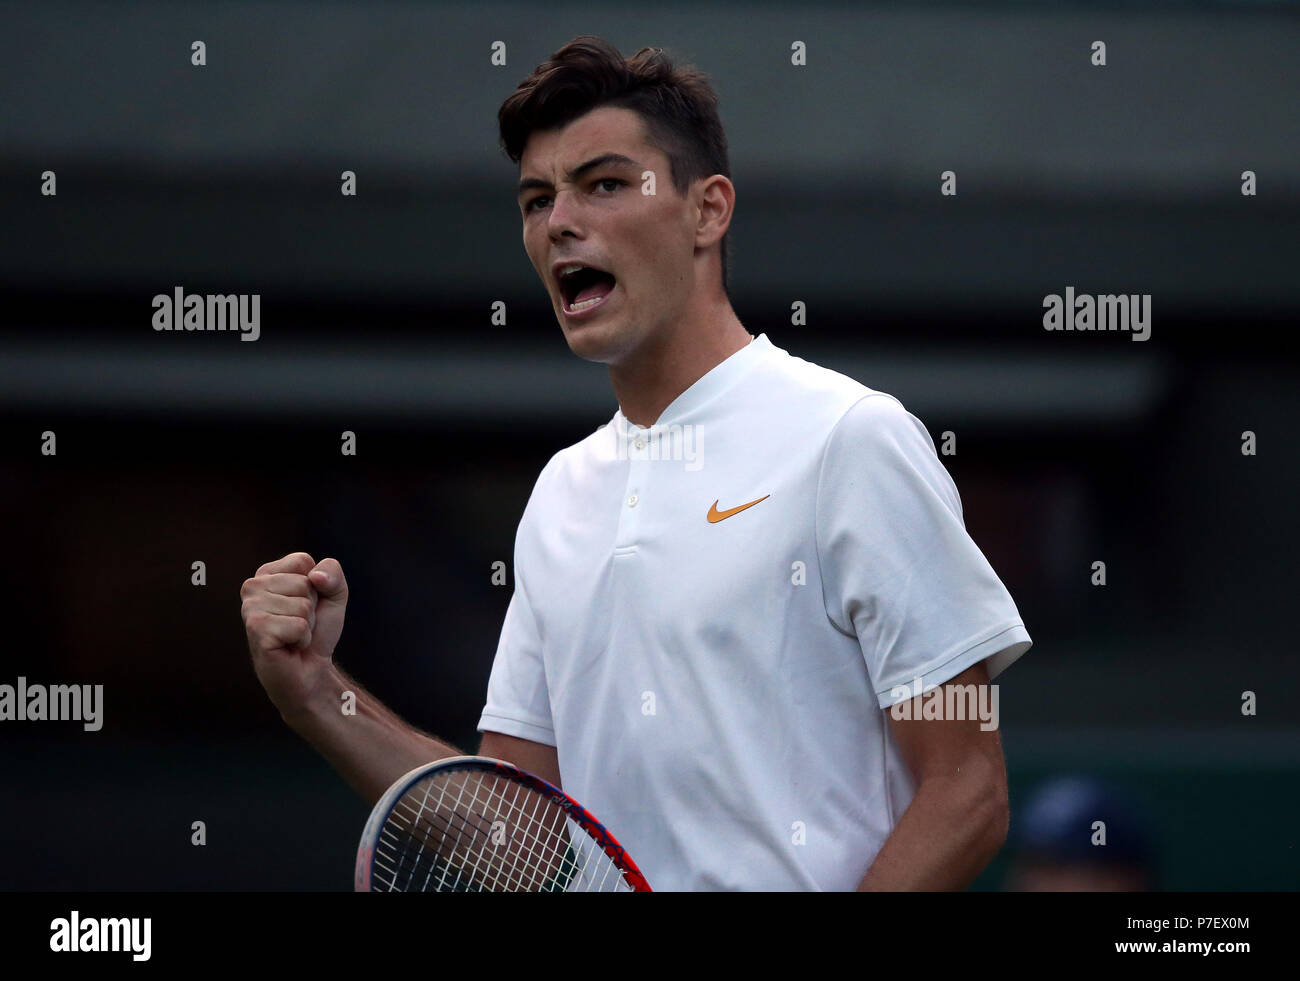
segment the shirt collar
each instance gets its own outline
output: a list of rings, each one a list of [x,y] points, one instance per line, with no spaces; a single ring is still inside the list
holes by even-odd
[[[764,332],[714,367],[674,399],[664,410],[651,429],[672,424],[730,388],[738,381],[765,355],[775,349]],[[622,435],[643,429],[627,420],[619,408],[612,421],[617,432]]]

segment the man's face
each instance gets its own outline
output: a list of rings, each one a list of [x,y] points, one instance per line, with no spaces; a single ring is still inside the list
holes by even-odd
[[[695,237],[698,214],[690,194],[680,198],[672,185],[668,158],[646,140],[644,123],[634,111],[602,106],[559,129],[532,133],[520,161],[521,191],[519,195],[525,251],[549,293],[555,312],[572,352],[586,359],[616,365],[632,357],[645,341],[672,328],[681,315],[695,286]],[[568,282],[556,274],[570,263],[595,268],[605,275],[584,271]],[[655,194],[642,193],[644,172],[653,171]],[[627,157],[584,168],[589,162],[609,155]]]

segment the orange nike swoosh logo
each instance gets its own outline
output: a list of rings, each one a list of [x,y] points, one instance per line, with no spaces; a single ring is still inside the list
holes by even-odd
[[[771,495],[767,495],[754,501],[721,512],[717,510],[717,499],[710,508],[707,514],[707,520],[711,523],[716,523],[734,515],[767,499]]]

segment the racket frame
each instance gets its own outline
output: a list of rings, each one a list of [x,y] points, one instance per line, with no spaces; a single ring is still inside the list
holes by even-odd
[[[490,774],[513,781],[541,795],[561,808],[567,817],[584,830],[617,867],[626,883],[636,892],[652,892],[651,887],[635,863],[615,837],[584,807],[557,787],[545,780],[504,761],[482,756],[465,755],[435,760],[410,770],[390,786],[373,808],[363,830],[357,852],[354,870],[354,891],[371,892],[374,851],[381,831],[399,801],[415,784],[439,771],[471,770]]]

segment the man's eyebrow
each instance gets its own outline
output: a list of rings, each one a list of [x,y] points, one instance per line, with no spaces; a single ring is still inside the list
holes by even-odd
[[[636,167],[640,166],[636,161],[620,153],[607,152],[589,160],[568,171],[565,175],[566,181],[571,182],[577,181],[585,174],[594,169],[607,166],[625,166]],[[516,197],[521,196],[527,191],[536,188],[545,189],[552,189],[550,182],[539,178],[524,178],[519,183]]]

